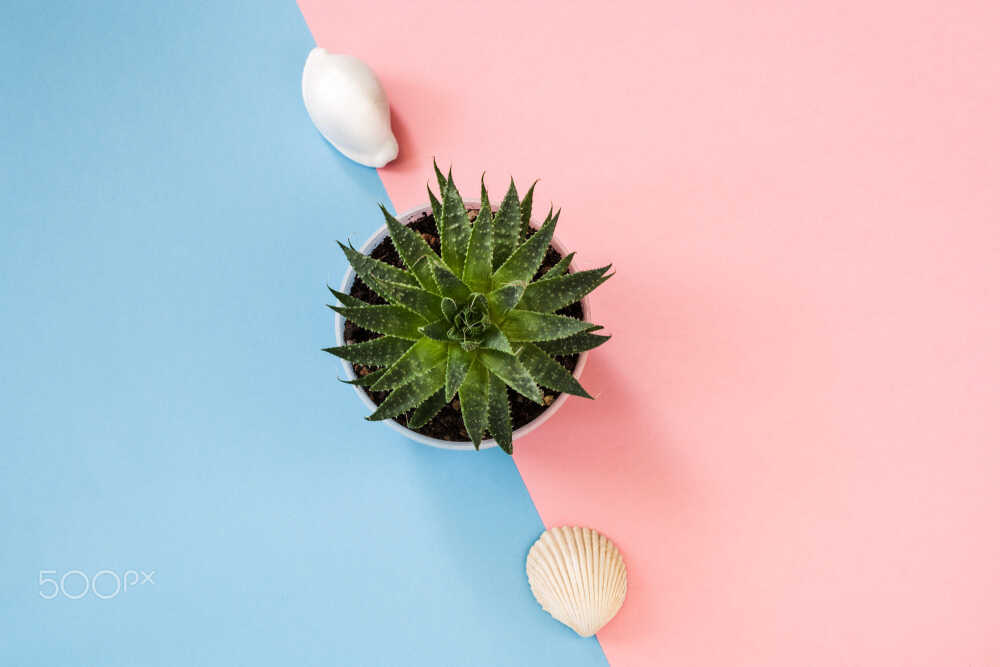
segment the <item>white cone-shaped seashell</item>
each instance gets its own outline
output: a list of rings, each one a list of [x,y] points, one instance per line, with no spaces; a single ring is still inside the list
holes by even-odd
[[[625,564],[618,549],[607,537],[590,528],[564,526],[546,530],[530,549],[526,562],[526,570],[531,590],[543,609],[584,637],[591,637],[614,617],[624,603],[627,587],[627,574]]]
[[[306,108],[315,126],[328,141],[348,158],[366,166],[381,167],[397,157],[398,145],[391,129],[389,105],[384,90],[371,68],[358,58],[348,55],[328,53],[324,48],[314,48],[307,57],[302,76],[302,93]]]

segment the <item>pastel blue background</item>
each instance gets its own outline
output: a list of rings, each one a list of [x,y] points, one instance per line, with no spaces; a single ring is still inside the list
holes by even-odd
[[[335,339],[324,283],[337,284],[345,267],[334,240],[363,241],[380,223],[376,202],[387,198],[375,171],[352,164],[325,145],[301,108],[299,74],[312,40],[293,1],[5,4],[0,29],[4,121],[0,126],[0,443],[0,665],[606,665],[597,640],[582,640],[539,610],[526,584],[522,560],[542,526],[512,461],[496,449],[476,455],[432,450],[361,419],[365,411],[350,389],[336,381],[340,363],[319,351]],[[155,582],[109,599],[43,600],[38,571],[45,571],[156,570]],[[82,583],[73,576],[66,583],[75,593]]]

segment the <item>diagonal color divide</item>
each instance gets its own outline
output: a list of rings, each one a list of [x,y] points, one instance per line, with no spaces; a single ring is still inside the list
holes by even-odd
[[[499,451],[468,457],[416,446],[383,427],[363,422],[364,408],[336,378],[340,364],[320,351],[335,339],[324,283],[336,284],[346,266],[334,241],[366,238],[381,222],[377,202],[388,199],[377,174],[340,158],[313,130],[301,102],[299,76],[313,41],[294,3],[252,2],[231,6],[186,0],[158,4],[122,2],[14,4],[0,23],[4,120],[0,125],[0,450],[0,665],[544,665],[606,665],[597,640],[584,641],[540,612],[526,585],[523,557],[543,527],[513,463]],[[115,576],[137,583],[115,593]]]
[[[631,568],[630,595],[620,615],[599,636],[611,665],[983,664],[1000,660],[1000,640],[991,625],[1000,612],[1000,539],[992,528],[1000,501],[1000,425],[993,414],[1000,399],[1000,241],[994,157],[1000,152],[999,8],[986,2],[742,3],[728,0],[697,3],[416,3],[397,0],[348,6],[323,0],[299,0],[318,44],[367,59],[387,85],[402,157],[380,172],[388,192],[401,208],[421,201],[431,157],[455,166],[461,187],[472,192],[482,169],[496,186],[512,174],[523,184],[542,177],[536,199],[563,206],[560,234],[586,266],[615,262],[617,275],[593,295],[594,312],[616,337],[593,355],[583,380],[598,401],[572,400],[552,422],[517,445],[517,465],[546,524],[581,523],[601,528],[619,543]]]

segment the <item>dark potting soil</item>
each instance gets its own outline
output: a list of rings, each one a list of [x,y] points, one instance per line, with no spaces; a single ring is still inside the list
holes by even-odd
[[[415,431],[428,436],[451,441],[468,441],[468,434],[464,427],[457,395],[451,404],[444,407],[431,421]],[[560,393],[543,388],[543,398],[545,405],[539,405],[508,389],[513,426],[515,430],[535,419],[558,398]],[[430,214],[426,214],[408,225],[420,233],[435,251],[440,252],[440,244],[435,223]],[[403,269],[403,263],[388,236],[370,253],[372,257]],[[373,339],[381,336],[346,321],[344,333],[345,344],[351,344]],[[384,300],[360,280],[355,279],[350,290],[350,295],[371,304],[384,304]],[[535,279],[539,277],[560,260],[563,256],[550,246]],[[583,318],[582,303],[576,302],[561,309],[556,313],[579,319]],[[575,369],[579,355],[556,356],[555,359],[571,372]],[[375,404],[382,404],[389,392],[372,391],[364,388]],[[359,376],[367,375],[375,369],[361,364],[354,364],[355,373]],[[395,419],[405,427],[412,410]],[[470,218],[474,219],[479,210],[469,208]]]

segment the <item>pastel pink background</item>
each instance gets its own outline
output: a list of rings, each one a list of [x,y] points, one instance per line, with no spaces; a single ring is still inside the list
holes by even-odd
[[[510,173],[524,186],[541,177],[536,200],[564,208],[559,233],[587,267],[613,261],[618,274],[593,296],[594,312],[615,338],[593,355],[583,381],[598,401],[571,400],[553,422],[517,444],[516,462],[546,524],[581,523],[601,528],[621,546],[631,570],[628,603],[598,636],[612,665],[1000,665],[1000,187],[1000,5],[993,2],[809,2],[428,3],[403,0],[361,3],[299,0],[319,45],[367,59],[389,90],[401,158],[380,173],[398,209],[423,203],[431,156],[455,166],[460,185],[472,197],[483,169],[498,198]]]

